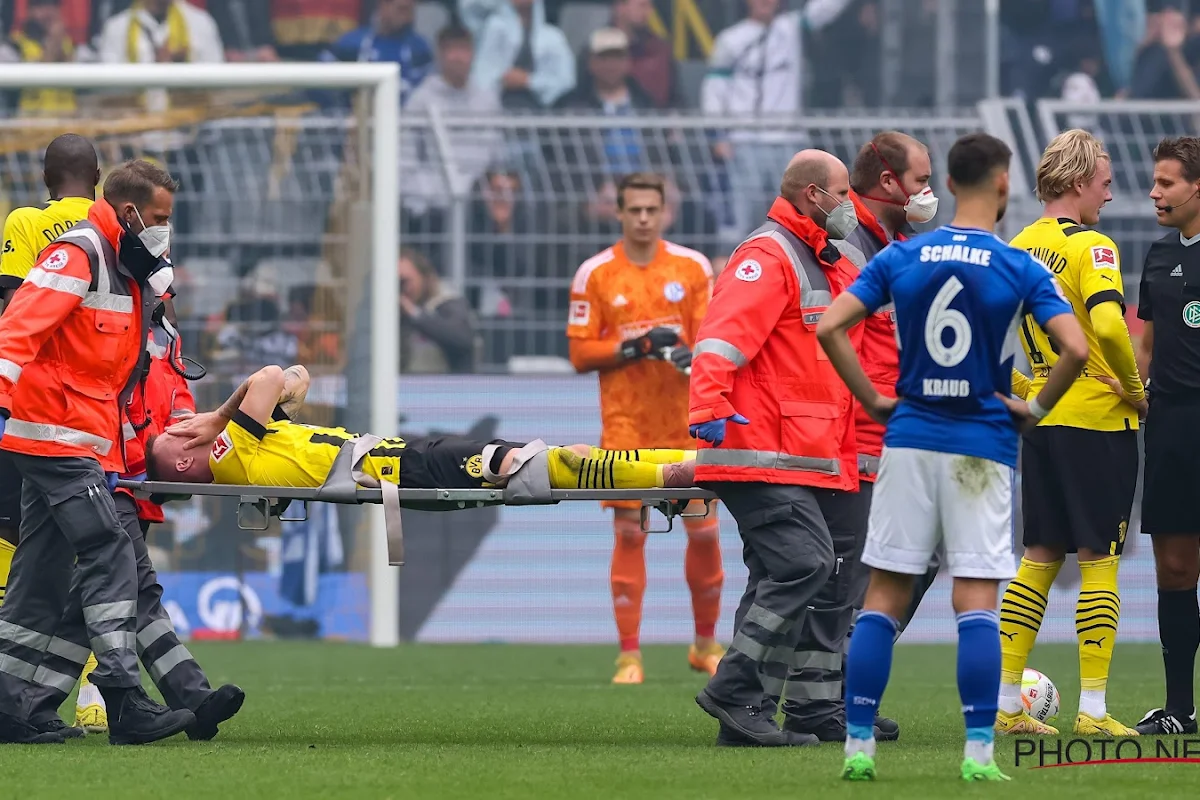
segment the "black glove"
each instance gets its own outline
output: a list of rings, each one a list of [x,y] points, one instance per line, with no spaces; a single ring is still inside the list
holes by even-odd
[[[693,355],[689,348],[683,345],[680,345],[670,350],[668,355],[669,359],[676,369],[685,374],[690,374],[690,369],[692,361]]]
[[[678,334],[669,328],[657,327],[643,335],[623,342],[621,348],[621,355],[624,360],[633,360],[648,357],[660,357],[660,351],[678,344],[680,340]]]

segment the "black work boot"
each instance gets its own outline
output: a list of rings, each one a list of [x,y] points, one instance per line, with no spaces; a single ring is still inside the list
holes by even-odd
[[[245,697],[244,691],[234,684],[226,684],[213,691],[195,710],[195,722],[186,729],[188,738],[195,741],[208,741],[218,734],[218,725],[234,716],[242,707]]]
[[[696,703],[707,713],[718,720],[723,727],[759,746],[775,747],[787,745],[787,739],[777,726],[771,716],[763,713],[761,707],[727,704],[716,700],[705,689],[696,696]]]
[[[847,727],[845,718],[841,713],[817,722],[802,720],[789,716],[785,716],[782,730],[793,734],[809,734],[814,736],[822,742],[844,742],[847,735]],[[874,730],[875,741],[888,741],[885,734],[876,723]]]
[[[182,732],[196,721],[195,715],[189,710],[172,710],[152,700],[141,686],[130,688],[99,687],[108,709],[109,725],[109,742],[113,745],[145,744],[164,739]]]
[[[877,712],[874,722],[875,732],[875,737],[877,741],[894,741],[898,740],[900,733],[900,727],[896,721],[883,716]]]
[[[812,734],[783,731],[781,741],[773,745],[764,745],[747,738],[725,725],[721,723],[716,741],[716,747],[752,747],[775,746],[796,747],[820,744],[820,740]]]
[[[59,744],[65,742],[66,738],[61,732],[53,731],[42,731],[25,721],[5,713],[0,713],[0,743],[25,744]]]
[[[86,733],[82,727],[69,726],[60,718],[56,717],[43,723],[34,725],[41,732],[59,733],[67,739],[84,737]]]

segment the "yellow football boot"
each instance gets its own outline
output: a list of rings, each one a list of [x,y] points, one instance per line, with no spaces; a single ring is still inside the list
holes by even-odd
[[[706,673],[710,676],[714,675],[720,662],[726,651],[719,643],[713,641],[702,647],[692,644],[689,649],[688,660],[690,668],[694,671]]]
[[[640,653],[634,652],[627,652],[620,655],[616,661],[617,671],[612,680],[613,684],[629,685],[634,684],[642,684],[644,679],[644,672],[642,660]]]
[[[995,732],[1000,735],[1011,735],[1018,734],[1058,736],[1058,729],[1036,720],[1026,712],[1022,711],[1009,714],[1001,711],[996,714]]]
[[[1106,715],[1102,720],[1081,712],[1077,716],[1073,730],[1076,735],[1091,736],[1130,737],[1139,736],[1139,732],[1121,723],[1110,715]]]

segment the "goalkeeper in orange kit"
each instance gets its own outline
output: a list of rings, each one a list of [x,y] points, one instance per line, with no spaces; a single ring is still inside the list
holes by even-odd
[[[620,451],[644,448],[694,448],[687,431],[689,348],[708,306],[712,283],[711,264],[701,253],[662,240],[666,188],[661,176],[634,173],[620,182],[617,198],[622,240],[581,264],[573,282],[567,331],[571,361],[578,372],[599,372],[603,449]],[[644,676],[639,637],[647,574],[638,502],[605,502],[603,506],[614,508],[614,550],[611,569],[611,587],[620,647],[614,684],[641,684]],[[695,623],[695,640],[689,651],[689,666],[712,675],[725,651],[714,639],[719,612],[723,573],[715,506],[709,506],[706,516],[684,518],[688,539],[685,564]]]

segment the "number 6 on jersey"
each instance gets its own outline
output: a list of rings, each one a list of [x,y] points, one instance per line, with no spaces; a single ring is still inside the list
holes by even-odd
[[[952,301],[963,290],[964,286],[957,276],[951,276],[936,294],[930,306],[925,323],[925,345],[931,357],[939,366],[947,368],[960,364],[969,353],[972,341],[972,332],[968,319],[962,312],[949,308]],[[948,328],[953,338],[948,346],[944,341],[945,333]]]

